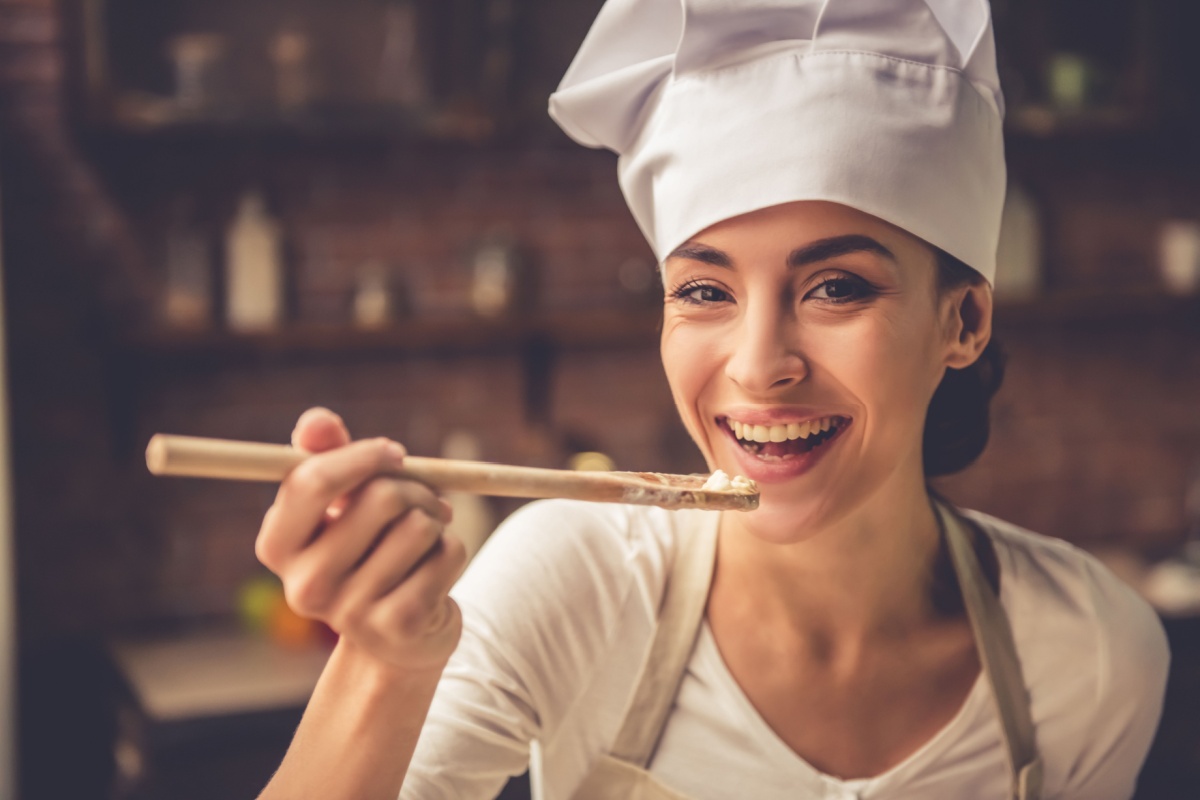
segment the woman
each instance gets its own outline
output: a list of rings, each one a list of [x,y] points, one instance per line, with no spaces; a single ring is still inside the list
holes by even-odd
[[[987,404],[1000,376],[991,336],[991,286],[1004,175],[990,18],[982,3],[890,0],[864,12],[864,2],[609,1],[552,101],[553,116],[578,140],[620,152],[620,179],[633,213],[661,259],[665,291],[661,357],[680,416],[711,467],[757,479],[763,495],[757,512],[717,514],[553,501],[528,505],[501,527],[448,597],[464,559],[461,545],[443,534],[449,507],[425,487],[380,475],[405,457],[400,445],[379,440],[355,442],[331,411],[311,410],[297,424],[295,444],[320,453],[287,477],[258,537],[258,555],[281,576],[295,610],[326,621],[342,634],[268,797],[395,797],[489,797],[528,764],[541,797],[1128,798],[1158,720],[1167,663],[1165,638],[1151,610],[1089,556],[1068,545],[932,499],[925,480],[970,464],[986,443]]]

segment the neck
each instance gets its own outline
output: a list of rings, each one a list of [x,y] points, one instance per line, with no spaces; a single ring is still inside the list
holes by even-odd
[[[731,602],[750,619],[757,620],[778,631],[780,626],[807,641],[838,649],[855,650],[865,642],[901,638],[938,616],[932,601],[933,568],[939,551],[939,528],[921,475],[920,481],[884,488],[849,515],[817,531],[805,531],[788,544],[769,543],[751,533],[746,519],[727,513],[723,516],[713,592],[723,602]]]

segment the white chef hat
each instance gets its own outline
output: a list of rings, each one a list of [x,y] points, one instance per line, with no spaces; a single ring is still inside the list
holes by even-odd
[[[851,206],[894,224],[957,257],[993,281],[1005,179],[1002,133],[1003,100],[997,74],[990,11],[986,0],[607,0],[550,103],[550,114],[576,142],[617,152],[619,181],[631,211],[660,260],[698,231],[732,216],[794,200],[826,200]]]

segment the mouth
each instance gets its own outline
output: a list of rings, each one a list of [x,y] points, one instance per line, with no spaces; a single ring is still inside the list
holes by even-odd
[[[800,459],[811,453],[818,452],[849,426],[851,419],[839,414],[801,421],[766,425],[749,423],[726,417],[718,417],[718,423],[746,454],[764,462],[783,462]]]

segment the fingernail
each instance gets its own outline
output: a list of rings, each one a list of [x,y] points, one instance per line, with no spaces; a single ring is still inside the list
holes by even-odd
[[[311,407],[303,411],[299,416],[298,421],[303,421],[325,413],[329,413],[328,410],[323,407],[315,406],[316,407]]]
[[[393,441],[389,441],[385,449],[387,456],[393,460],[398,461],[402,461],[407,455],[406,449],[400,444]]]

